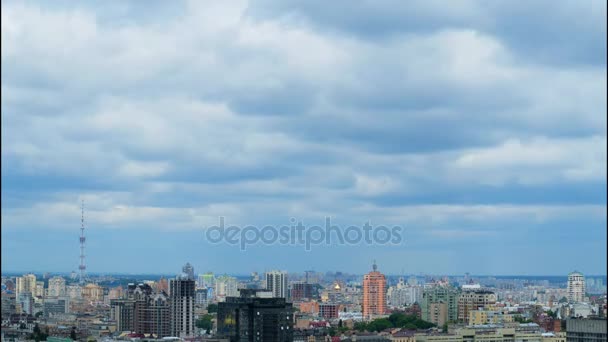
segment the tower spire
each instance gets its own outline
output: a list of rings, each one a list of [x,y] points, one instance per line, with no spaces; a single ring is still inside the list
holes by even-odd
[[[84,284],[86,276],[85,251],[85,246],[86,238],[84,232],[85,228],[84,221],[84,200],[82,200],[81,207],[81,226],[80,231],[81,229],[80,240],[80,259],[79,272],[80,270],[79,278],[79,282],[82,286]]]

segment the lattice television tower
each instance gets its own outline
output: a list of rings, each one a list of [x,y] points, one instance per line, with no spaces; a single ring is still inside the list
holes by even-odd
[[[86,240],[84,232],[85,228],[84,221],[84,199],[81,206],[81,226],[80,231],[81,229],[80,242],[80,262],[79,269],[80,273],[79,278],[79,282],[82,286],[84,284],[86,276],[85,251],[85,242]]]

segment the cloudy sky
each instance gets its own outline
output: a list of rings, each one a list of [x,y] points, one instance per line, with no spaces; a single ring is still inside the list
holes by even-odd
[[[66,1],[2,1],[2,230],[2,269],[9,271],[77,271],[79,249],[80,201],[85,199],[88,234],[87,261],[90,272],[175,273],[188,260],[200,271],[243,273],[271,269],[366,272],[374,258],[387,273],[476,274],[527,274],[560,275],[576,269],[588,274],[606,274],[606,1],[324,1],[318,0],[184,1],[145,1],[76,2]],[[397,246],[321,246],[308,253],[298,246],[254,246],[244,252],[228,245],[209,245],[203,237],[204,228],[217,223],[220,215],[234,225],[288,224],[292,218],[319,225],[327,215],[338,225],[384,224],[405,226],[405,242]]]

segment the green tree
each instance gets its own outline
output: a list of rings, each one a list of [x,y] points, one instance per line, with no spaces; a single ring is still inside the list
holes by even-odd
[[[380,319],[373,320],[368,326],[369,330],[379,332],[389,328],[393,328],[393,325],[389,319],[384,318],[380,318]]]
[[[364,322],[356,322],[354,325],[354,329],[358,331],[364,331],[368,330],[367,324]]]
[[[198,328],[203,329],[208,333],[210,332],[213,327],[213,321],[212,323],[213,316],[208,314],[203,316],[196,321],[195,326]]]
[[[77,340],[76,329],[75,327],[72,327],[70,334],[70,339],[75,340],[73,341]]]

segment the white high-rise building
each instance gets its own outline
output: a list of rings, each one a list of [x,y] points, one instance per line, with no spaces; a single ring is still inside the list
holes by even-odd
[[[74,299],[82,298],[82,287],[78,285],[70,285],[66,286],[66,293],[69,298]]]
[[[273,297],[278,298],[287,298],[288,291],[287,288],[288,281],[287,276],[287,272],[283,271],[271,271],[266,273],[266,289],[272,292]]]
[[[579,272],[575,271],[568,275],[568,281],[567,288],[568,300],[571,302],[583,302],[585,295],[585,278],[583,274]]]
[[[56,276],[50,279],[49,278],[48,289],[48,296],[51,297],[62,297],[66,295],[66,283],[64,278],[59,276]]]
[[[37,283],[35,274],[27,274],[23,276],[16,278],[16,293],[18,297],[22,293],[30,293],[32,297],[36,295],[36,289]]]
[[[238,287],[238,283],[236,278],[224,275],[219,277],[215,279],[215,284],[214,295],[218,301],[224,301],[226,297],[239,297]]]
[[[37,281],[34,295],[37,297],[44,297],[45,292],[44,285],[44,281]]]

